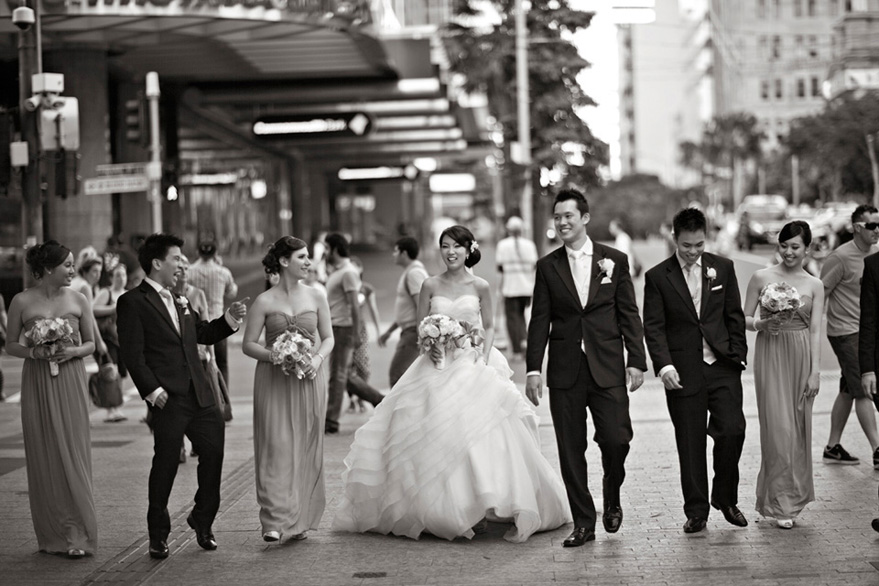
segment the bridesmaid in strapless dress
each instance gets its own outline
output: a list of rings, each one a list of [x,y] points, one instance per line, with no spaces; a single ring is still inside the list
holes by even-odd
[[[425,354],[416,359],[357,434],[345,462],[344,495],[332,527],[340,531],[390,533],[417,539],[424,532],[450,540],[460,537],[471,538],[484,527],[485,520],[512,523],[504,539],[522,543],[535,532],[555,529],[571,521],[562,480],[540,451],[537,416],[510,378],[512,372],[501,354],[491,346],[493,336],[491,299],[488,283],[467,270],[479,260],[479,253],[471,232],[460,225],[444,231],[440,240],[447,271],[424,282],[419,301],[419,319],[429,314],[442,314],[484,329],[484,345],[479,349],[468,342],[448,356]]]
[[[24,359],[21,387],[21,412],[31,513],[40,552],[63,553],[73,559],[96,553],[97,547],[97,526],[92,487],[92,470],[86,375],[82,358],[93,353],[95,348],[93,334],[96,330],[90,304],[83,295],[68,287],[75,273],[73,254],[54,240],[28,249],[27,263],[38,284],[15,296],[10,304],[7,349],[10,354]],[[67,341],[58,343],[56,349],[34,344],[32,332],[35,324],[45,319],[55,319],[66,323],[73,332]]]
[[[811,230],[806,222],[794,221],[784,226],[777,239],[781,263],[754,273],[748,287],[744,310],[748,329],[758,332],[755,350],[754,365],[761,447],[761,466],[757,481],[756,510],[765,517],[775,518],[779,528],[791,529],[795,518],[809,502],[815,500],[811,452],[811,424],[812,404],[819,388],[820,330],[824,301],[822,281],[805,272],[803,264],[811,239]],[[792,315],[781,318],[776,314],[770,314],[759,302],[767,284],[783,282],[793,286],[800,296],[801,305]]]
[[[266,272],[280,274],[279,283],[258,296],[248,314],[243,343],[243,353],[258,360],[254,380],[254,446],[256,487],[263,538],[268,542],[277,542],[284,536],[294,539],[305,539],[307,531],[318,527],[325,508],[325,494],[323,468],[323,434],[327,395],[327,369],[323,364],[334,346],[327,298],[319,291],[300,282],[306,278],[310,262],[305,242],[288,236],[277,240],[263,260]],[[312,359],[302,379],[284,373],[281,367],[272,363],[270,349],[276,338],[286,331],[295,331],[313,342]],[[259,343],[259,337],[265,329],[265,345]]]

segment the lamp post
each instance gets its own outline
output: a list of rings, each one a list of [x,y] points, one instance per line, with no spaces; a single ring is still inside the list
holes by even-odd
[[[162,172],[159,115],[159,100],[161,95],[158,74],[150,71],[146,76],[146,89],[145,94],[149,103],[150,147],[151,158],[147,168],[147,176],[150,182],[149,196],[152,208],[152,233],[158,233],[162,231],[162,203],[161,182]]]
[[[517,108],[519,154],[520,158],[519,162],[524,168],[524,182],[521,199],[521,214],[525,228],[525,235],[530,238],[533,232],[533,207],[531,153],[529,81],[528,72],[527,39],[528,33],[523,0],[515,0],[516,50]]]

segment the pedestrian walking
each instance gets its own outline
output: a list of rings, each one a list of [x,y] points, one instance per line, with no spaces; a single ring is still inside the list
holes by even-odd
[[[609,231],[614,238],[614,248],[624,253],[628,257],[630,274],[633,279],[640,276],[642,269],[641,265],[636,256],[633,247],[633,241],[626,228],[626,225],[621,218],[614,218],[609,223]]]
[[[208,314],[205,319],[212,321],[223,315],[225,300],[234,298],[238,293],[238,287],[231,272],[227,267],[223,266],[217,257],[217,243],[211,239],[200,243],[198,247],[199,259],[190,266],[188,276],[189,283],[204,292],[208,303]],[[214,345],[214,354],[216,361],[216,365],[226,381],[229,381],[227,341],[224,339]]]
[[[79,558],[97,551],[98,533],[93,494],[92,463],[87,395],[87,381],[83,358],[95,352],[94,335],[96,330],[91,304],[84,296],[69,287],[75,273],[73,253],[58,242],[51,240],[27,249],[26,262],[37,284],[15,296],[10,304],[7,348],[10,355],[25,359],[21,383],[21,413],[31,514],[40,552],[65,553],[70,558]],[[61,325],[69,331],[63,336],[50,338],[48,333]]]
[[[526,394],[536,406],[542,394],[543,379],[540,373],[548,344],[547,384],[550,395],[550,410],[555,428],[562,473],[575,526],[573,532],[563,542],[563,547],[577,547],[595,539],[596,510],[587,482],[587,465],[585,454],[587,443],[587,409],[592,415],[595,428],[594,438],[602,454],[603,474],[603,525],[607,533],[617,533],[623,521],[620,491],[625,478],[625,463],[633,433],[629,412],[627,386],[632,393],[641,386],[647,366],[643,340],[643,329],[625,254],[590,240],[586,228],[591,218],[587,199],[578,190],[566,189],[556,195],[553,207],[553,219],[556,231],[564,245],[538,260],[526,356],[527,373]]]
[[[739,477],[738,465],[744,443],[746,421],[742,410],[743,394],[741,374],[745,367],[747,352],[744,317],[733,261],[704,251],[707,235],[707,222],[702,212],[692,207],[678,212],[673,220],[673,232],[677,249],[674,254],[645,273],[644,314],[645,337],[655,372],[665,386],[668,409],[675,431],[686,520],[683,526],[684,533],[696,533],[706,528],[710,507],[718,508],[728,522],[737,526],[747,526],[747,520],[737,506]],[[713,453],[714,478],[710,497],[706,456],[707,438],[710,434],[714,442]]]
[[[824,289],[821,280],[810,275],[803,267],[811,242],[811,229],[805,221],[794,221],[785,225],[779,233],[777,247],[781,261],[776,265],[755,272],[748,285],[744,309],[747,330],[758,331],[754,359],[755,381],[760,432],[761,463],[756,490],[756,511],[765,517],[775,518],[779,528],[792,529],[797,516],[809,502],[815,500],[811,453],[812,403],[819,390],[820,374],[820,336],[824,297]],[[766,309],[767,287],[792,287],[800,306],[783,314]]]
[[[500,287],[506,323],[513,360],[522,360],[523,346],[527,338],[525,313],[530,305],[535,282],[534,278],[538,256],[537,248],[533,241],[523,237],[524,223],[522,219],[513,215],[505,222],[508,236],[500,240],[496,247],[496,258],[497,268],[500,275]]]
[[[866,371],[859,363],[859,325],[862,311],[868,307],[862,300],[862,278],[867,257],[879,251],[879,211],[873,206],[864,204],[858,206],[852,213],[853,238],[836,249],[826,258],[820,274],[827,302],[827,337],[840,365],[839,391],[832,407],[830,433],[821,460],[826,464],[858,465],[860,460],[848,452],[841,444],[842,435],[854,404],[859,423],[871,447],[873,468],[879,470],[879,434],[876,422],[875,408],[879,408],[879,399],[874,395],[864,392],[861,374]]]
[[[94,300],[94,311],[99,334],[107,348],[107,357],[116,367],[119,379],[127,376],[127,370],[120,356],[117,323],[116,304],[120,296],[126,292],[127,278],[127,270],[125,264],[118,262],[111,272],[110,286],[100,290]],[[104,422],[121,422],[128,419],[119,409],[123,403],[123,398],[121,393],[121,386],[117,385],[120,392],[101,398],[110,402],[100,405],[108,411]]]
[[[216,406],[212,389],[199,360],[197,344],[214,344],[236,331],[247,311],[243,301],[235,302],[217,319],[208,321],[191,309],[187,300],[171,293],[180,272],[182,239],[170,234],[156,233],[147,238],[137,254],[145,275],[141,284],[120,297],[117,303],[117,320],[122,357],[141,396],[150,405],[154,442],[154,453],[149,479],[147,518],[150,556],[157,559],[167,558],[170,552],[167,541],[171,526],[167,505],[179,464],[180,451],[184,436],[188,436],[199,456],[198,483],[194,507],[186,521],[195,531],[197,544],[205,550],[216,550],[217,543],[212,532],[212,524],[220,505],[220,484],[224,451],[225,424]]]
[[[254,445],[257,497],[263,540],[273,543],[286,536],[292,539],[304,539],[307,531],[317,529],[326,505],[323,469],[324,424],[327,402],[327,368],[325,364],[334,344],[329,304],[324,293],[303,283],[311,263],[305,241],[287,235],[274,243],[262,261],[268,273],[279,273],[280,283],[258,296],[248,316],[242,348],[244,353],[258,361],[254,378]],[[312,343],[311,355],[303,364],[302,379],[272,361],[272,344],[287,331],[304,337]],[[261,345],[258,338],[265,329],[266,345]]]
[[[342,234],[335,233],[327,235],[328,261],[333,269],[327,280],[326,288],[332,323],[334,342],[331,358],[331,366],[325,432],[331,434],[339,432],[339,422],[345,391],[350,388],[354,394],[375,406],[381,402],[383,396],[378,390],[350,375],[362,317],[360,310],[359,295],[361,287],[361,282],[357,268],[351,263],[348,240]]]
[[[418,300],[423,283],[429,276],[422,262],[418,260],[419,252],[419,243],[414,237],[402,237],[395,243],[393,255],[394,263],[404,269],[396,288],[394,310],[394,320],[383,334],[377,340],[381,347],[385,346],[389,338],[395,330],[400,329],[398,342],[389,369],[390,384],[392,388],[419,355],[417,330]]]
[[[374,325],[377,335],[380,333],[380,318],[375,293],[375,288],[368,282],[362,280],[364,267],[362,262],[358,257],[352,256],[351,261],[358,270],[361,278],[361,288],[358,298],[360,305],[361,318],[357,344],[353,356],[352,371],[349,375],[348,388],[349,402],[349,412],[364,412],[366,409],[365,402],[354,394],[352,387],[361,384],[368,384],[371,375],[369,345],[369,336],[366,324],[368,319]]]

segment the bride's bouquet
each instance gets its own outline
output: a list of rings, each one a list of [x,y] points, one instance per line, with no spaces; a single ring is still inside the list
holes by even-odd
[[[72,327],[65,318],[55,317],[57,318],[41,318],[35,321],[30,330],[25,333],[25,337],[29,339],[33,342],[35,347],[42,346],[49,349],[49,356],[56,354],[63,346],[73,344],[73,336],[74,332]],[[50,360],[50,376],[58,376],[59,372],[59,366],[56,361]]]
[[[761,293],[759,302],[762,309],[769,315],[777,318],[782,321],[789,321],[802,304],[801,298],[796,288],[784,282],[767,284]],[[773,335],[778,335],[778,332],[772,332]]]
[[[270,350],[272,364],[280,365],[285,375],[294,374],[300,380],[305,377],[305,370],[312,362],[311,350],[313,345],[312,341],[294,330],[287,330],[276,338]]]
[[[419,338],[418,343],[421,353],[430,355],[432,348],[439,348],[442,352],[442,357],[438,360],[434,360],[437,369],[443,369],[445,362],[446,351],[453,350],[457,345],[458,340],[466,334],[464,327],[456,320],[448,316],[440,314],[426,315],[417,328]]]

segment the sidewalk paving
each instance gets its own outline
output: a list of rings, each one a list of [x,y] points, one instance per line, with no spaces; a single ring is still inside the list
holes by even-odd
[[[673,433],[659,380],[651,378],[631,399],[635,436],[627,463],[628,476],[622,494],[625,519],[620,533],[607,536],[599,526],[597,541],[573,550],[560,547],[570,528],[534,535],[525,545],[504,542],[504,526],[492,524],[487,534],[449,542],[426,536],[419,541],[387,536],[334,533],[329,529],[340,498],[342,462],[356,429],[370,414],[345,415],[341,434],[325,439],[327,509],[320,528],[305,541],[268,545],[261,540],[253,477],[251,388],[254,364],[233,340],[230,350],[234,419],[227,429],[222,506],[214,528],[220,547],[216,552],[201,551],[185,521],[196,486],[194,459],[181,466],[169,506],[172,516],[171,557],[161,563],[148,558],[145,514],[152,443],[148,430],[139,420],[145,410],[138,398],[126,403],[127,423],[103,424],[103,411],[92,410],[93,478],[100,536],[98,555],[77,561],[37,553],[29,512],[18,404],[0,403],[0,516],[4,530],[0,535],[0,577],[3,584],[175,584],[419,585],[500,585],[575,582],[594,584],[702,584],[712,581],[728,584],[821,584],[874,585],[879,583],[879,538],[869,526],[877,511],[876,488],[879,475],[869,464],[869,450],[853,414],[844,438],[847,448],[862,458],[860,466],[828,466],[821,463],[821,450],[828,431],[830,407],[835,396],[837,373],[825,372],[814,412],[813,455],[817,501],[807,507],[793,531],[778,530],[771,520],[760,520],[752,508],[759,461],[759,435],[751,374],[745,376],[748,433],[741,464],[740,506],[752,524],[743,530],[727,524],[719,513],[712,514],[707,531],[690,536],[680,530],[684,522]],[[543,451],[557,469],[557,455],[546,399],[539,408]],[[591,486],[600,498],[600,457],[593,443],[588,450]],[[373,359],[376,373],[386,370],[392,348],[376,349]],[[9,381],[15,381],[17,361],[3,357],[3,367]],[[520,389],[524,380],[524,364],[513,364]]]

